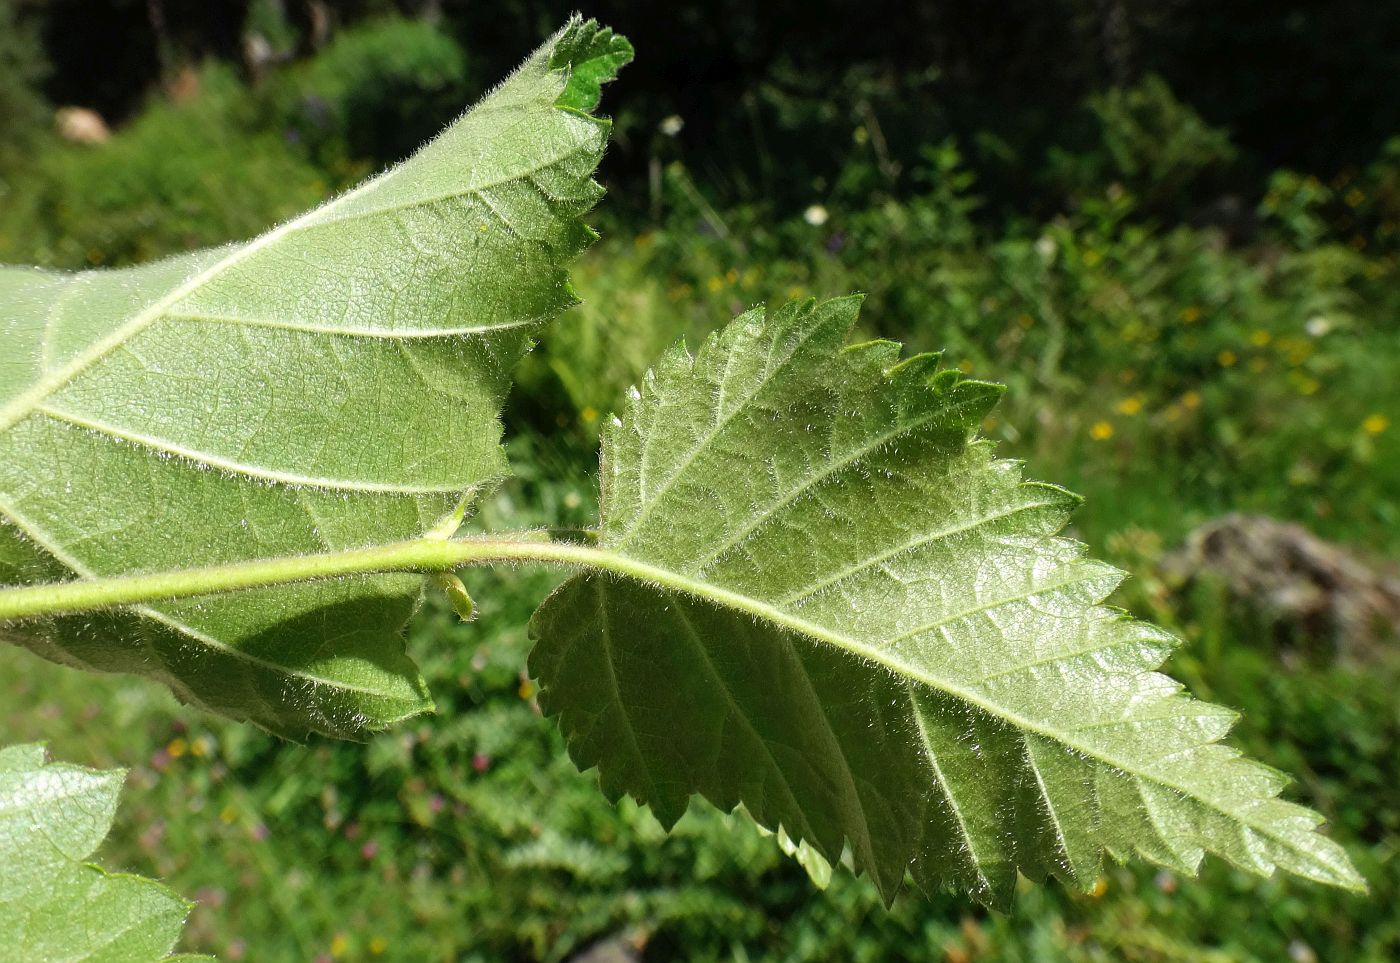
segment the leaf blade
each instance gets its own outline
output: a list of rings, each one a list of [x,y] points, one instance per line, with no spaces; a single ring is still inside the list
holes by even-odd
[[[124,771],[99,771],[58,763],[47,763],[42,745],[31,744],[0,748],[0,930],[6,934],[5,958],[20,960],[74,959],[107,961],[168,959],[192,905],[155,881],[126,874],[111,874],[86,862],[110,830]]]
[[[608,794],[631,793],[672,823],[695,791],[727,809],[743,804],[762,824],[808,843],[831,862],[846,844],[888,900],[909,871],[925,889],[952,886],[997,906],[1010,900],[1017,872],[1091,886],[1104,852],[1142,855],[1192,870],[1208,849],[1255,873],[1283,868],[1333,885],[1362,886],[1341,849],[1313,831],[1319,819],[1275,798],[1283,783],[1217,744],[1234,715],[1179,694],[1179,686],[1153,671],[1176,643],[1168,634],[1101,607],[1122,574],[1084,558],[1081,547],[1057,536],[1078,499],[1059,488],[1025,481],[973,434],[999,390],[940,370],[931,355],[899,360],[897,346],[879,342],[842,348],[858,303],[850,299],[744,314],[698,351],[668,353],[604,436],[603,548],[625,559],[635,579],[575,575],[536,612],[531,663],[545,708],[559,715],[577,763],[597,767]],[[634,749],[624,754],[611,745],[607,723],[617,703],[629,710]],[[610,691],[592,684],[604,661],[614,681]]]
[[[0,269],[8,357],[0,372],[0,584],[167,570],[355,548],[450,530],[473,496],[506,474],[498,414],[512,369],[539,327],[574,301],[564,266],[595,237],[580,219],[602,193],[591,177],[606,143],[608,122],[579,110],[570,86],[577,73],[596,89],[631,55],[625,40],[576,18],[479,104],[402,165],[250,242],[123,271],[57,275],[26,269]],[[432,707],[399,631],[416,605],[421,579],[390,574],[137,607],[114,613],[6,626],[6,636],[47,657],[101,670],[139,672],[164,681],[186,700],[296,738],[310,731],[352,737]]]

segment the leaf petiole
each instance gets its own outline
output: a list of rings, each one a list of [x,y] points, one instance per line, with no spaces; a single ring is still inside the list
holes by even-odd
[[[364,548],[113,577],[73,580],[0,589],[0,622],[75,613],[138,604],[325,579],[346,578],[393,572],[446,573],[468,565],[523,561],[578,565],[588,563],[592,556],[606,554],[579,545],[539,540],[537,533],[521,532],[512,539],[442,539],[431,536]]]

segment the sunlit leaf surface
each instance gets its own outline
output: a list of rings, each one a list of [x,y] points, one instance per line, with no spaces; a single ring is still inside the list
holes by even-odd
[[[631,51],[625,40],[589,22],[573,21],[485,99],[404,164],[247,244],[200,252],[129,270],[67,274],[0,268],[0,584],[176,569],[370,545],[452,528],[473,494],[506,472],[497,414],[513,367],[540,326],[574,301],[563,267],[594,237],[580,219],[602,193],[591,177],[605,146],[608,124],[583,112]],[[137,672],[163,680],[185,700],[293,736],[311,731],[354,736],[431,706],[398,633],[420,595],[417,575],[381,575],[284,587],[7,626],[5,635],[48,658],[99,670]]]
[[[1022,481],[1018,464],[993,459],[992,445],[973,436],[1000,390],[939,368],[933,355],[901,359],[889,341],[843,347],[858,310],[857,298],[745,313],[692,356],[679,347],[662,360],[604,435],[602,548],[657,573],[650,579],[583,573],[566,582],[535,615],[532,668],[580,766],[597,766],[609,795],[631,794],[672,824],[697,792],[727,810],[741,804],[758,820],[834,861],[845,847],[889,900],[909,874],[924,889],[950,888],[1004,906],[1020,873],[1091,887],[1107,851],[1193,872],[1207,850],[1258,874],[1281,868],[1328,884],[1362,886],[1341,848],[1316,832],[1320,816],[1277,798],[1284,777],[1220,744],[1235,716],[1228,710],[1192,699],[1156,669],[1175,643],[1165,632],[1100,605],[1122,574],[1083,556],[1081,545],[1057,536],[1077,499],[1058,487]]]
[[[42,745],[22,745],[0,748],[0,935],[0,960],[28,963],[55,960],[112,963],[167,960],[192,905],[152,879],[110,873],[86,863],[110,830],[124,774],[120,771],[97,771],[65,764],[47,763]]]

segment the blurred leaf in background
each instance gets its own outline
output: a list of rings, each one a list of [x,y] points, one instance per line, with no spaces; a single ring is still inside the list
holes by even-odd
[[[447,34],[425,22],[392,19],[372,22],[338,33],[313,61],[295,70],[291,78],[280,78],[284,136],[303,145],[322,166],[361,161],[379,167],[405,157],[436,133],[469,102],[467,53]]]
[[[38,36],[37,25],[31,21],[22,21],[19,16],[19,0],[0,0],[0,117],[4,121],[0,125],[0,203],[4,203],[5,193],[4,179],[8,170],[32,149],[49,120],[49,109],[41,90],[41,85],[49,70]]]

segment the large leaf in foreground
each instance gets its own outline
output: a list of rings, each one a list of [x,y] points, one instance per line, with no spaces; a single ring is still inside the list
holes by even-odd
[[[603,549],[621,556],[636,578],[584,574],[567,581],[536,613],[531,666],[580,766],[598,766],[606,793],[630,793],[671,824],[697,791],[727,810],[742,803],[759,822],[813,846],[830,861],[846,847],[889,900],[910,871],[922,888],[956,888],[994,905],[1007,902],[1019,871],[1091,885],[1106,850],[1193,872],[1207,850],[1256,873],[1281,868],[1330,884],[1362,886],[1341,848],[1315,832],[1319,816],[1276,797],[1285,779],[1218,743],[1235,716],[1223,708],[1193,700],[1155,669],[1175,643],[1166,633],[1099,605],[1122,576],[1057,536],[1076,500],[1062,489],[1028,482],[972,433],[998,397],[998,388],[937,369],[934,356],[899,361],[899,346],[884,341],[842,348],[857,311],[857,299],[746,313],[692,356],[679,348],[662,361],[603,437]]]
[[[42,745],[21,745],[0,749],[0,935],[0,961],[64,960],[121,963],[175,959],[168,956],[182,930],[191,905],[154,880],[107,872],[86,862],[109,832],[124,775],[122,771],[97,771],[64,764],[46,764]]]
[[[575,20],[484,100],[403,165],[247,244],[191,254],[140,268],[69,275],[22,269],[0,269],[0,584],[184,568],[382,543],[455,527],[469,495],[505,473],[497,413],[512,369],[538,328],[573,301],[563,266],[594,237],[580,219],[602,192],[590,178],[606,142],[607,124],[580,111],[596,105],[598,88],[631,53],[624,39]],[[418,576],[383,575],[174,602],[5,628],[10,637],[48,658],[92,668],[136,672],[162,679],[188,701],[286,733],[353,735],[428,708],[430,703],[398,633],[419,597]]]

